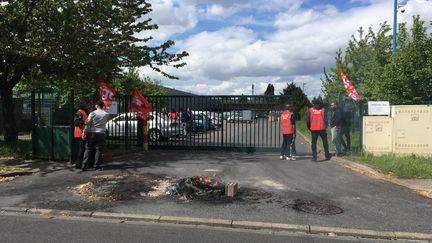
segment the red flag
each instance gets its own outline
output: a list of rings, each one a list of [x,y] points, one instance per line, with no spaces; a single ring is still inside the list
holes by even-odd
[[[348,96],[352,98],[353,100],[358,101],[360,100],[360,96],[359,95],[352,84],[351,83],[343,72],[342,69],[339,69],[344,85],[345,88]]]
[[[104,102],[104,106],[103,110],[105,110],[105,111],[109,109],[112,103],[112,99],[116,92],[115,89],[111,88],[111,87],[101,80],[97,80],[100,84],[100,86],[98,90],[99,92],[99,99]]]
[[[137,87],[135,87],[132,93],[130,100],[130,107],[129,112],[137,112],[138,117],[139,117],[144,120],[147,120],[147,116],[150,111],[152,107],[151,105],[144,97],[140,92]]]

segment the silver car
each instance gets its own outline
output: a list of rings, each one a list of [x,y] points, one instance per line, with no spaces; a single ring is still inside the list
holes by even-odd
[[[166,140],[176,137],[183,137],[183,128],[180,123],[180,122],[172,120],[167,117],[160,114],[160,113],[150,112],[148,118],[148,132],[149,140],[153,142],[155,141]],[[126,115],[128,119],[128,137],[138,137],[138,119],[135,113],[124,113],[115,117],[106,123],[106,128],[108,137],[124,137],[126,134]]]

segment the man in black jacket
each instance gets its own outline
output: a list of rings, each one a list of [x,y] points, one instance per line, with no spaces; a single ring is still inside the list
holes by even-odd
[[[330,111],[331,109],[330,123],[332,138],[333,143],[335,147],[335,154],[336,156],[340,156],[342,155],[341,146],[341,133],[344,120],[343,115],[344,117],[344,113],[342,109],[338,107],[337,106],[335,102],[331,102]]]

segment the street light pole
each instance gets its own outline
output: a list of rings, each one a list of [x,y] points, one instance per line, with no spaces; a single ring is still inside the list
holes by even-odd
[[[398,0],[394,0],[394,16],[393,33],[392,50],[393,57],[396,51],[396,42],[397,26],[397,18]]]

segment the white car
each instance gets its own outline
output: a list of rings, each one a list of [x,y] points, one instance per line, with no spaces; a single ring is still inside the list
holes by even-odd
[[[167,140],[171,138],[183,136],[183,129],[180,123],[173,121],[167,117],[164,116],[159,113],[151,112],[148,117],[148,132],[149,140],[153,142],[163,140]],[[124,113],[119,115],[108,121],[106,125],[107,135],[110,137],[124,137],[126,134],[126,114],[128,119],[128,137],[137,137],[139,129],[138,119],[135,113]]]

